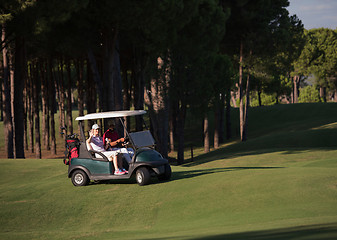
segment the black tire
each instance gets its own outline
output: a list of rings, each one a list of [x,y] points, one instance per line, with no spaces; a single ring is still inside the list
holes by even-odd
[[[172,172],[171,168],[169,164],[165,165],[165,173],[161,175],[158,176],[158,179],[161,181],[165,181],[170,180]]]
[[[89,181],[89,179],[87,175],[84,171],[80,170],[77,170],[73,172],[71,179],[74,186],[84,186],[88,185]]]
[[[143,167],[139,168],[136,172],[136,179],[137,183],[141,186],[149,184],[151,176],[150,175],[149,171],[146,167]]]

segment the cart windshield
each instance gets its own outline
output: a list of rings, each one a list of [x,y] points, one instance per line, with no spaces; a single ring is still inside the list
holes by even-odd
[[[149,130],[144,130],[146,131],[135,132],[129,133],[130,138],[136,148],[149,147],[151,147],[155,145],[155,142],[152,136],[152,135]]]

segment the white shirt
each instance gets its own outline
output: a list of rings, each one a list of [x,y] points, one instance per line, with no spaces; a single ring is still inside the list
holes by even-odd
[[[102,137],[96,136],[98,137],[92,136],[90,144],[93,150],[99,152],[104,152],[105,150],[104,148],[103,141]]]

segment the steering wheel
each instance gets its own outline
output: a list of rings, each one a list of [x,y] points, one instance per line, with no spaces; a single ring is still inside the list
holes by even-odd
[[[124,142],[123,140],[122,145],[124,145],[124,146],[129,144],[129,137],[127,136],[124,138]]]

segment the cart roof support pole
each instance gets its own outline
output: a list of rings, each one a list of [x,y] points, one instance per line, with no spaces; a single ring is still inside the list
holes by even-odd
[[[127,136],[129,139],[132,145],[134,150],[136,150],[136,148],[129,134],[129,132],[128,132],[126,127],[122,118],[120,117],[119,119],[124,129],[124,132],[126,132]]]

